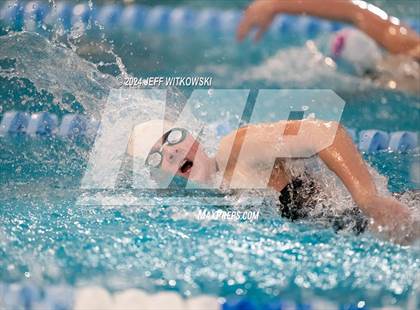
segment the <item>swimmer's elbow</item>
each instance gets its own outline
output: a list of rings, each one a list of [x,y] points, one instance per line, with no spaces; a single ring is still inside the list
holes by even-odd
[[[307,142],[311,144],[313,148],[318,149],[324,149],[327,145],[332,146],[336,142],[341,140],[344,135],[346,135],[346,131],[342,125],[338,122],[334,121],[327,121],[317,120],[315,121],[311,121],[310,126],[306,127],[307,129],[307,135],[306,133]]]
[[[339,122],[335,121],[314,120],[313,120],[309,120],[309,121],[311,125],[310,130],[312,130],[319,134],[326,133],[330,133],[332,130],[333,132],[338,131],[344,129]]]

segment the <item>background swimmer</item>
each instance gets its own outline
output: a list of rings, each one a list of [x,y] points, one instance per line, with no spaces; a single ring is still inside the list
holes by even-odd
[[[374,61],[372,65],[373,70],[366,71],[375,82],[382,87],[395,88],[412,91],[420,91],[419,63],[420,59],[420,38],[416,32],[403,24],[396,18],[388,14],[372,4],[357,0],[326,0],[322,1],[310,0],[257,0],[248,7],[237,29],[237,37],[241,42],[253,28],[257,29],[255,40],[259,40],[271,24],[275,16],[280,13],[293,14],[306,14],[351,23],[369,36],[378,44],[386,49],[390,54],[373,57]],[[354,40],[350,36],[340,33],[332,39],[332,44],[345,43],[346,40]],[[360,49],[353,50],[353,53],[367,55],[365,41],[361,41]]]
[[[221,139],[215,158],[208,156],[199,142],[183,128],[177,128],[165,121],[162,135],[162,121],[155,120],[136,125],[131,136],[127,152],[149,168],[162,170],[169,173],[198,182],[208,184],[214,181],[217,174],[221,172],[219,167],[226,167],[223,176],[223,187],[230,187],[234,175],[236,187],[247,187],[264,182],[262,175],[268,171],[271,175],[267,185],[281,193],[280,200],[283,204],[282,214],[293,219],[293,212],[297,214],[312,203],[311,197],[314,193],[312,190],[315,179],[305,184],[307,178],[303,176],[294,176],[285,168],[283,154],[290,154],[292,158],[305,151],[321,149],[325,143],[337,130],[333,143],[317,153],[330,170],[338,176],[351,194],[353,199],[364,215],[373,220],[370,225],[373,231],[384,233],[393,240],[399,242],[407,242],[416,238],[419,232],[410,210],[392,197],[384,197],[379,194],[365,163],[344,128],[337,123],[317,120],[284,121],[268,124],[250,125],[236,130]],[[286,129],[295,132],[299,131],[298,138],[291,139],[286,135],[279,139],[279,133]],[[239,155],[245,136],[247,140],[247,150]],[[273,158],[280,158],[272,167]]]

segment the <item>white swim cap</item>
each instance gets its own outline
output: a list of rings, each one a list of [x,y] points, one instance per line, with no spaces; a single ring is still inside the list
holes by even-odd
[[[331,44],[331,53],[334,59],[338,60],[342,59],[351,64],[358,74],[362,74],[368,70],[374,69],[377,63],[382,57],[380,48],[374,40],[364,33],[357,29],[351,28],[345,28],[345,29],[338,31],[332,39]]]
[[[129,140],[127,151],[128,154],[139,159],[145,160],[150,152],[151,149],[162,136],[171,129],[174,128],[173,124],[167,121],[161,120],[152,120],[139,124],[134,127]]]

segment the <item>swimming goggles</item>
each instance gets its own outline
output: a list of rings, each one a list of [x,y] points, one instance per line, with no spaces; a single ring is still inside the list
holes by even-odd
[[[187,131],[185,129],[181,128],[173,128],[162,136],[162,144],[159,150],[157,150],[150,152],[146,159],[145,164],[150,167],[157,168],[161,166],[163,159],[163,155],[162,151],[164,145],[168,145],[172,146],[180,143],[185,139],[187,135]]]

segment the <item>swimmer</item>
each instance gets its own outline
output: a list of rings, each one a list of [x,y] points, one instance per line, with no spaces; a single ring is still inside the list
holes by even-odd
[[[185,128],[177,128],[168,122],[164,122],[162,133],[162,120],[152,120],[135,126],[131,135],[127,150],[128,154],[152,170],[163,171],[193,181],[205,184],[215,183],[216,175],[222,173],[222,188],[228,188],[232,181],[232,176],[235,175],[235,186],[245,188],[251,184],[261,184],[263,171],[268,172],[270,177],[266,186],[280,193],[281,214],[293,220],[305,217],[305,209],[315,202],[311,200],[317,189],[315,180],[308,181],[307,174],[293,176],[285,167],[285,154],[297,155],[309,150],[323,150],[316,154],[339,178],[350,193],[358,208],[350,212],[363,214],[366,221],[358,221],[358,232],[362,232],[368,226],[372,231],[382,233],[395,242],[404,243],[410,242],[418,237],[419,230],[410,209],[392,197],[381,196],[377,190],[369,170],[345,129],[339,123],[308,119],[293,121],[283,121],[245,126],[233,131],[222,138],[214,157],[209,156],[202,145]],[[297,136],[283,135],[280,140],[279,133],[284,131],[299,132]],[[336,133],[332,143],[324,149],[325,143]],[[239,155],[245,137],[247,149]],[[276,161],[273,169],[273,157]],[[219,167],[226,167],[223,172]]]
[[[356,0],[255,0],[247,9],[237,29],[237,38],[240,42],[249,34],[252,29],[256,29],[255,41],[258,41],[269,27],[277,14],[305,14],[350,23],[373,39],[375,43],[386,49],[389,53],[376,58],[368,56],[367,58],[375,58],[375,62],[365,73],[377,84],[382,87],[394,89],[399,89],[414,92],[420,92],[420,37],[416,32],[400,22],[397,18],[390,16],[379,8],[364,1]],[[340,33],[334,39],[333,53],[337,53],[337,47],[342,48],[346,36]],[[361,46],[355,51],[350,51],[354,53],[367,54],[366,46],[362,40]]]

